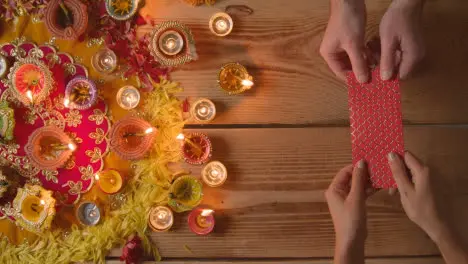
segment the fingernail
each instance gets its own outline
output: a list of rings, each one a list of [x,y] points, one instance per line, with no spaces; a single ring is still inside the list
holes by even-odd
[[[392,71],[384,70],[386,71],[382,71],[381,74],[381,79],[385,81],[391,79],[393,74]]]
[[[388,154],[388,160],[390,161],[394,161],[397,157],[395,153],[391,152]]]
[[[358,77],[358,81],[361,83],[366,83],[368,80],[368,75],[366,74],[362,74],[364,75],[359,75]]]
[[[365,166],[365,161],[364,160],[360,160],[357,165],[357,166],[359,169],[363,169]]]

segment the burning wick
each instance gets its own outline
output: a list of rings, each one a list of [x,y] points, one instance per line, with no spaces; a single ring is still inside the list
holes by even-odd
[[[247,79],[243,79],[245,80],[241,80],[243,81],[241,82],[243,86],[247,87],[251,87],[255,84],[253,82]]]
[[[64,105],[67,109],[69,107],[70,101],[67,97],[65,100],[64,98]]]
[[[72,143],[70,143],[69,142],[68,147],[71,151],[75,151],[76,150],[76,146]]]
[[[179,140],[184,140],[185,138],[184,134],[181,133],[175,138]]]
[[[201,216],[206,217],[207,217],[214,213],[214,210],[209,209],[205,209],[201,212]]]
[[[206,107],[202,107],[200,110],[201,115],[202,114],[206,114],[208,110]]]
[[[153,127],[149,127],[151,128],[146,129],[144,133],[128,133],[124,134],[123,138],[134,137],[143,137],[150,134],[154,132],[154,128]]]
[[[28,98],[31,102],[32,105],[33,101],[33,95],[31,90],[27,90],[26,94],[26,98],[27,96]]]
[[[175,48],[176,44],[175,40],[173,39],[169,39],[166,44],[166,47],[171,50]]]
[[[211,220],[207,219],[214,213],[214,210],[208,209],[204,209],[197,218],[196,221],[197,225],[202,228],[208,228],[214,224]]]
[[[51,144],[51,147],[55,150],[65,150],[69,149],[70,151],[74,151],[76,150],[76,146],[72,143],[67,143],[69,144]]]
[[[45,200],[40,200],[40,204],[43,205],[47,204],[46,203]]]

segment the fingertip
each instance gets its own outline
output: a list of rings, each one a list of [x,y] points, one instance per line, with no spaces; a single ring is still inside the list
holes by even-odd
[[[392,188],[388,189],[388,193],[391,197],[392,196],[396,194],[398,189],[396,188]]]
[[[366,165],[365,161],[363,160],[361,160],[357,163],[357,167],[360,169],[364,169]]]
[[[369,75],[365,73],[363,73],[355,75],[357,76],[357,79],[359,83],[367,83],[369,80]]]
[[[397,154],[393,152],[389,152],[387,156],[389,163],[392,163],[398,160],[399,160],[399,158]]]
[[[381,78],[383,81],[387,81],[391,79],[393,75],[393,71],[391,70],[381,70]]]

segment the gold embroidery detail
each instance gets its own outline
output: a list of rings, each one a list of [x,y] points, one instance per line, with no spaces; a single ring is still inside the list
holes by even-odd
[[[94,174],[94,173],[93,169],[91,165],[86,166],[88,167],[84,167],[80,166],[79,169],[79,170],[81,174],[81,179],[85,181],[86,181],[92,178]]]
[[[57,201],[62,204],[66,204],[68,200],[68,195],[67,193],[63,193],[59,191],[57,191],[54,193],[54,197],[58,200]]]
[[[74,142],[80,144],[83,142],[82,138],[78,137],[76,133],[74,132],[68,132],[66,133],[73,141]]]
[[[17,152],[20,147],[18,144],[12,143],[10,144],[5,145],[5,147],[7,151],[8,154],[17,154]]]
[[[72,156],[65,164],[64,168],[68,170],[72,170],[76,165],[75,160],[75,156]]]
[[[47,181],[51,181],[56,184],[58,183],[58,177],[57,179],[58,172],[57,170],[53,171],[49,171],[43,170],[42,172],[44,176],[45,176]]]
[[[37,185],[42,186],[42,183],[39,178],[35,177],[31,177],[28,181],[29,183],[33,185]]]
[[[54,104],[56,109],[61,110],[63,110],[65,108],[64,103],[64,96],[62,95],[60,95],[56,97],[53,100]]]
[[[65,121],[66,121],[68,126],[71,126],[76,127],[80,124],[81,124],[82,115],[80,114],[78,110],[71,110],[70,112],[65,114]]]
[[[79,182],[68,181],[68,185],[70,188],[68,192],[68,193],[72,195],[76,195],[80,194],[82,190],[83,184],[80,180]]]
[[[88,150],[84,153],[89,157],[90,157],[90,161],[91,163],[95,163],[99,161],[101,159],[102,155],[101,150],[97,147],[95,147],[94,150]]]
[[[76,69],[75,65],[74,65],[70,63],[66,63],[64,64],[63,65],[64,69],[67,74],[70,75],[75,75],[76,73]]]
[[[105,118],[105,114],[99,109],[94,109],[93,114],[94,115],[91,115],[87,118],[91,121],[95,121],[96,125],[101,125],[103,122]]]
[[[104,130],[100,128],[96,128],[96,132],[93,132],[89,134],[89,136],[91,139],[95,139],[95,144],[98,145],[102,143],[104,141],[105,137]]]

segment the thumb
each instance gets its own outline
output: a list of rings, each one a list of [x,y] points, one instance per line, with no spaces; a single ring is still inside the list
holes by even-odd
[[[395,39],[382,38],[381,43],[381,57],[380,66],[381,76],[382,80],[389,80],[393,77],[394,73],[395,65],[395,56],[397,49],[397,43]]]
[[[353,173],[352,178],[351,188],[349,196],[353,200],[362,202],[365,201],[366,197],[367,197],[366,192],[366,184],[368,176],[367,169],[367,167],[364,160],[360,160],[357,164],[354,169]]]

